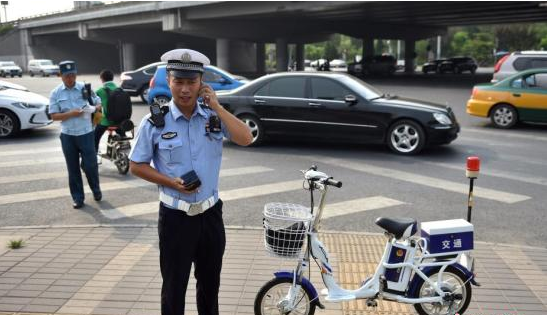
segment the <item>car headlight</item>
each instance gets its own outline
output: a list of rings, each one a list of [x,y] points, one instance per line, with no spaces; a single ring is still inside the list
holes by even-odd
[[[11,104],[22,109],[38,109],[43,107],[43,105],[38,104],[34,104],[23,102],[15,102]]]
[[[436,120],[440,123],[444,125],[451,125],[452,123],[451,119],[445,114],[441,113],[434,113],[433,115]]]

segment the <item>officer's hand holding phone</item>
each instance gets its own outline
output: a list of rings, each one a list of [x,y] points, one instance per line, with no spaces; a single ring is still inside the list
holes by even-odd
[[[212,88],[210,86],[203,82],[201,82],[201,84],[200,89],[198,94],[203,100],[205,104],[215,111],[220,107],[216,94]]]
[[[174,178],[175,185],[173,188],[182,193],[189,194],[191,194],[197,192],[199,188],[199,186],[195,187],[188,187],[180,177],[175,177],[177,178]]]

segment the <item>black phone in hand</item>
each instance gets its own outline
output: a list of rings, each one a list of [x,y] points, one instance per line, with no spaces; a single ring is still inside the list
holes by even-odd
[[[188,191],[194,190],[199,187],[200,187],[201,183],[201,182],[194,170],[192,170],[182,175],[181,178],[183,180],[183,184],[186,190],[190,190]]]

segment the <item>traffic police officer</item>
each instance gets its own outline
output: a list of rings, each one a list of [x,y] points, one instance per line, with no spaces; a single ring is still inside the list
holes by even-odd
[[[63,61],[58,64],[63,82],[51,91],[49,112],[53,120],[61,121],[61,133],[60,138],[69,176],[69,183],[70,191],[73,201],[73,208],[82,208],[84,201],[84,193],[80,165],[84,171],[95,200],[100,201],[102,197],[99,180],[97,160],[94,143],[94,135],[91,117],[91,113],[101,109],[100,100],[94,93],[85,90],[85,84],[76,80],[76,64],[72,61]],[[89,105],[90,100],[94,105]],[[80,163],[80,156],[83,161]]]
[[[184,313],[186,291],[192,263],[195,269],[198,311],[200,315],[218,314],[218,296],[222,259],[225,247],[225,232],[222,217],[222,203],[218,195],[218,184],[221,161],[223,137],[229,138],[234,143],[245,146],[251,144],[252,136],[247,126],[220,105],[214,91],[201,81],[205,66],[211,62],[205,55],[191,49],[175,49],[164,54],[160,60],[167,62],[168,82],[172,95],[172,101],[159,113],[151,108],[152,114],[145,116],[140,125],[130,157],[130,170],[134,175],[159,185],[159,214],[158,227],[161,271],[163,280],[161,299],[162,315],[180,315]],[[182,178],[192,179],[183,175],[192,174],[202,182],[200,187],[187,186]]]

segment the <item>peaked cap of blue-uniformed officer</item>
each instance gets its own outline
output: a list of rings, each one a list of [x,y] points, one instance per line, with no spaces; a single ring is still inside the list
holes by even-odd
[[[194,78],[203,73],[204,71],[204,66],[209,65],[211,61],[205,55],[197,51],[189,49],[175,49],[164,53],[161,57],[161,61],[167,62],[166,70],[172,75],[178,78]]]
[[[64,75],[73,73],[77,73],[76,65],[74,61],[67,60],[59,63],[59,70],[61,73],[61,75]]]

